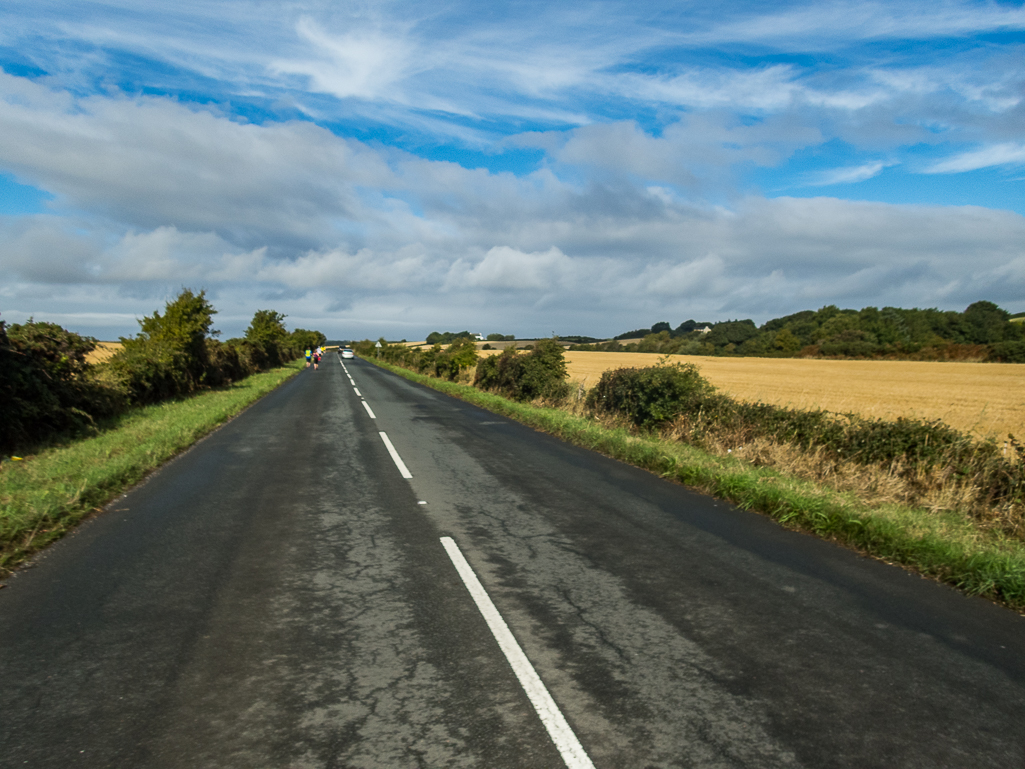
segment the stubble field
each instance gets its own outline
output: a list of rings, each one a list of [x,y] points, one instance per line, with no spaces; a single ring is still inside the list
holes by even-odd
[[[693,363],[718,389],[744,401],[758,401],[802,409],[823,409],[835,412],[854,412],[869,417],[893,419],[899,416],[941,420],[959,430],[1004,441],[1009,433],[1025,439],[1025,364],[1001,364],[932,362],[703,357],[697,356],[672,356],[672,362]],[[569,378],[591,388],[608,368],[654,366],[663,355],[642,353],[612,353],[567,351],[566,356]]]
[[[102,362],[113,356],[123,345],[119,342],[98,342],[96,347],[87,357],[87,361],[94,364]]]

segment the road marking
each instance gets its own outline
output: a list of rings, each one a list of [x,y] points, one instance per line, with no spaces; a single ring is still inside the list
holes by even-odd
[[[517,677],[569,769],[595,769],[568,723],[481,584],[456,544],[450,537],[442,537],[441,542]]]
[[[360,401],[364,407],[369,415],[371,419],[376,419],[376,416],[369,405],[365,400]]]
[[[385,432],[379,432],[380,435],[387,449],[403,478],[410,479],[413,477],[389,439]]]
[[[358,389],[354,387],[354,391],[358,396],[362,398],[362,396]]]

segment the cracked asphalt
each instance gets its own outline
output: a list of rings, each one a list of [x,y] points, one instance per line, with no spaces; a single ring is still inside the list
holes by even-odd
[[[45,554],[0,590],[0,767],[560,767],[564,763],[439,542],[454,538],[596,767],[1025,767],[1025,618],[802,534],[418,386],[356,359],[345,363],[377,418],[371,419],[336,358],[329,356],[319,371],[305,371],[170,464]],[[385,431],[414,477],[402,479],[378,433]]]

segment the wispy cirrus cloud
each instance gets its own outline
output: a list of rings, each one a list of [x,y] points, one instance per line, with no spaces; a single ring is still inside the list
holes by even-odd
[[[739,14],[739,19],[710,24],[707,28],[689,34],[687,39],[704,43],[773,42],[778,44],[800,38],[810,48],[841,41],[845,46],[853,40],[942,38],[1007,30],[1019,30],[1025,27],[1025,8],[990,3],[940,2],[927,5],[915,2],[860,2],[856,1],[801,4],[764,13]]]
[[[958,173],[999,166],[1025,164],[1025,144],[1018,144],[1009,142],[994,145],[956,155],[933,164],[925,169],[925,173],[936,174]]]
[[[872,161],[861,165],[831,169],[818,173],[810,183],[814,186],[824,186],[855,183],[867,180],[877,176],[886,168],[897,164],[892,161]]]

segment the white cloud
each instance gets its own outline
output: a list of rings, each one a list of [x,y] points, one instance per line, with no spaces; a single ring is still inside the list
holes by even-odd
[[[166,99],[89,98],[74,100],[22,79],[0,74],[0,133],[6,138],[0,145],[0,164],[57,196],[54,209],[91,211],[138,227],[175,226],[182,230],[214,230],[229,238],[248,243],[254,235],[310,243],[331,231],[331,218],[361,223],[366,218],[356,186],[387,186],[391,172],[381,155],[356,142],[347,142],[312,124],[296,122],[263,126],[239,124],[208,110],[192,110]]]
[[[929,3],[908,2],[896,3],[866,2],[855,0],[851,2],[831,2],[792,7],[764,14],[753,14],[713,25],[707,30],[694,32],[687,38],[707,44],[734,42],[775,42],[801,40],[807,45],[817,43],[824,46],[841,41],[846,44],[853,40],[891,39],[927,39],[1025,28],[1025,9],[989,4],[951,2]]]
[[[963,153],[936,163],[926,169],[925,173],[958,173],[1004,165],[1016,165],[1025,164],[1025,144],[1009,143],[992,145],[978,150]]]
[[[640,279],[648,293],[657,296],[694,298],[702,295],[718,295],[728,290],[725,282],[727,270],[727,264],[717,254],[709,254],[704,257],[680,264],[658,263],[645,268]]]
[[[546,292],[565,289],[572,278],[577,277],[573,263],[560,249],[553,247],[542,253],[528,253],[506,246],[490,248],[481,261],[474,263],[461,259],[452,264],[444,286],[447,290],[460,289],[483,289],[501,292],[510,291],[537,291]]]
[[[270,62],[271,72],[304,75],[310,79],[313,90],[329,93],[341,98],[353,97],[391,101],[401,101],[401,83],[408,76],[417,52],[407,35],[396,32],[388,33],[381,29],[363,29],[340,35],[333,35],[327,32],[315,21],[307,16],[300,18],[296,26],[297,34],[310,44],[319,56],[313,59],[288,60],[282,59]]]
[[[856,183],[870,179],[881,173],[884,168],[895,165],[895,162],[877,161],[861,164],[862,165],[832,169],[819,173],[815,179],[810,182],[813,186],[824,186],[838,184]]]

